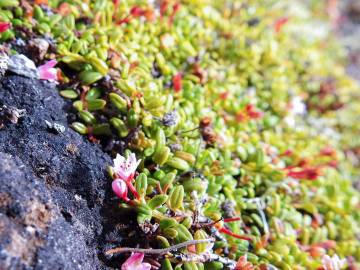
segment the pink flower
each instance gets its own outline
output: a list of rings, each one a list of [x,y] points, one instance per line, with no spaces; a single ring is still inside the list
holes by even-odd
[[[136,160],[136,156],[132,152],[127,160],[122,156],[118,154],[114,160],[114,176],[115,180],[113,181],[112,186],[114,193],[120,198],[126,201],[130,201],[127,195],[128,188],[132,194],[137,198],[135,199],[140,199],[140,197],[134,186],[132,182],[134,180],[134,176],[137,168],[141,160]]]
[[[342,269],[345,265],[346,264],[346,260],[344,259],[340,260],[339,256],[336,254],[332,257],[331,257],[328,255],[324,255],[322,259],[322,262],[324,270],[338,270]]]
[[[57,79],[57,69],[53,67],[57,64],[57,61],[55,60],[51,60],[49,61],[43,65],[39,66],[38,69],[40,75],[40,79],[43,80],[56,81]]]
[[[6,31],[10,28],[11,24],[8,22],[0,22],[0,33],[2,33]]]
[[[131,181],[134,177],[137,168],[141,160],[136,161],[136,157],[134,153],[132,153],[127,160],[122,156],[118,154],[114,160],[114,167],[113,167],[116,178],[119,178],[125,181]]]
[[[112,189],[115,194],[118,198],[122,199],[127,202],[127,201],[131,200],[127,197],[128,189],[128,188],[124,180],[120,179],[115,179],[112,183]]]
[[[143,263],[144,255],[143,253],[134,253],[122,264],[121,269],[122,270],[149,270],[151,269],[151,265],[148,263]]]

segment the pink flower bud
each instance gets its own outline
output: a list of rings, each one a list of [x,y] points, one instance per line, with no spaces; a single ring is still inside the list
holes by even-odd
[[[112,189],[115,194],[118,198],[122,199],[125,201],[129,201],[129,199],[127,196],[128,188],[124,180],[120,179],[115,179],[112,183]]]
[[[0,22],[0,33],[2,33],[8,30],[9,28],[10,30],[10,26],[11,26],[9,22]]]
[[[56,81],[57,79],[57,69],[53,67],[57,64],[57,61],[55,60],[51,60],[49,61],[43,65],[38,67],[38,70],[40,75],[40,79],[43,80]]]
[[[148,263],[143,263],[144,255],[143,253],[133,253],[123,264],[121,267],[121,270],[149,270],[151,269],[151,265]]]

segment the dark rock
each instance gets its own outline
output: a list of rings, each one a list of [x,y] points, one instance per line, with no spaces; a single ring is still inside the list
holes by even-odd
[[[1,129],[7,124],[11,124],[9,123],[16,124],[20,120],[18,119],[22,117],[26,114],[26,110],[19,109],[14,107],[8,107],[5,105],[4,105],[0,107],[0,129]]]
[[[91,143],[86,139],[69,128],[64,108],[69,106],[58,94],[53,84],[47,82],[16,76],[4,77],[0,82],[0,107],[4,106],[25,109],[26,113],[16,124],[10,123],[0,130],[0,269],[112,269],[120,265],[118,257],[109,261],[102,255],[105,248],[112,247],[119,244],[123,238],[124,231],[119,229],[124,216],[130,214],[120,212],[116,206],[118,202],[112,194],[106,167],[112,163],[111,158],[101,150],[99,146]],[[56,123],[65,127],[62,133],[55,132],[47,126],[45,122]],[[106,240],[111,233],[113,240],[111,244]],[[125,223],[129,223],[128,215]]]
[[[9,58],[7,54],[2,52],[0,52],[0,77],[2,77],[5,73],[8,68],[9,60]]]
[[[39,72],[36,67],[33,61],[26,57],[25,55],[21,54],[18,54],[10,56],[8,64],[8,70],[12,72],[13,73],[31,78],[39,78]]]
[[[57,134],[63,133],[65,131],[65,127],[62,125],[56,123],[52,123],[46,120],[45,119],[46,126],[47,124],[48,129],[56,133]]]
[[[49,43],[46,39],[40,38],[34,38],[29,41],[28,50],[33,59],[39,60],[43,60],[49,48]]]

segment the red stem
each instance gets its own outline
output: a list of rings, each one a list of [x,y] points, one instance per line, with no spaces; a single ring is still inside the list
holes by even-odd
[[[222,220],[226,223],[232,222],[239,221],[242,219],[239,217],[235,217],[233,218],[227,218]]]
[[[226,234],[235,238],[249,241],[252,241],[252,238],[248,236],[244,235],[241,235],[234,233],[228,229],[223,227],[219,229],[219,232]]]
[[[130,181],[125,181],[128,187],[132,193],[136,198],[136,199],[140,200],[140,196],[133,185]]]

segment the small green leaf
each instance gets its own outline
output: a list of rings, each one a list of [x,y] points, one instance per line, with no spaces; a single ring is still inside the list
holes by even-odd
[[[105,107],[106,103],[106,101],[102,99],[94,99],[96,100],[92,100],[88,101],[88,108],[90,111],[99,110],[103,109]]]
[[[151,200],[147,202],[148,206],[152,209],[156,209],[158,207],[162,205],[168,200],[168,196],[164,194],[160,194],[162,195],[158,195],[154,196]]]
[[[174,168],[184,171],[188,171],[190,168],[189,164],[184,160],[180,158],[176,157],[174,157],[170,159],[165,163],[168,165]]]
[[[87,134],[87,127],[83,124],[79,122],[73,122],[75,123],[71,123],[73,124],[71,125],[74,130],[83,135]]]
[[[80,80],[85,84],[88,85],[92,84],[101,79],[104,76],[101,73],[93,71],[89,71],[85,70],[86,71],[82,71],[79,75]]]
[[[109,96],[109,98],[112,103],[116,107],[121,111],[124,112],[127,110],[127,104],[128,106],[127,100],[122,97],[119,95],[115,93],[110,93]]]
[[[184,190],[183,186],[177,186],[171,190],[169,200],[169,207],[174,211],[175,211],[182,208],[183,206]]]
[[[105,123],[102,124],[96,125],[95,125],[92,130],[92,133],[95,135],[111,135],[111,132],[109,124]]]
[[[60,95],[65,98],[72,99],[74,99],[78,97],[78,93],[76,91],[72,90],[62,90],[61,92],[60,90]]]
[[[92,124],[96,123],[96,120],[93,114],[88,111],[85,111],[83,110],[79,112],[79,116],[82,120],[88,124]]]

